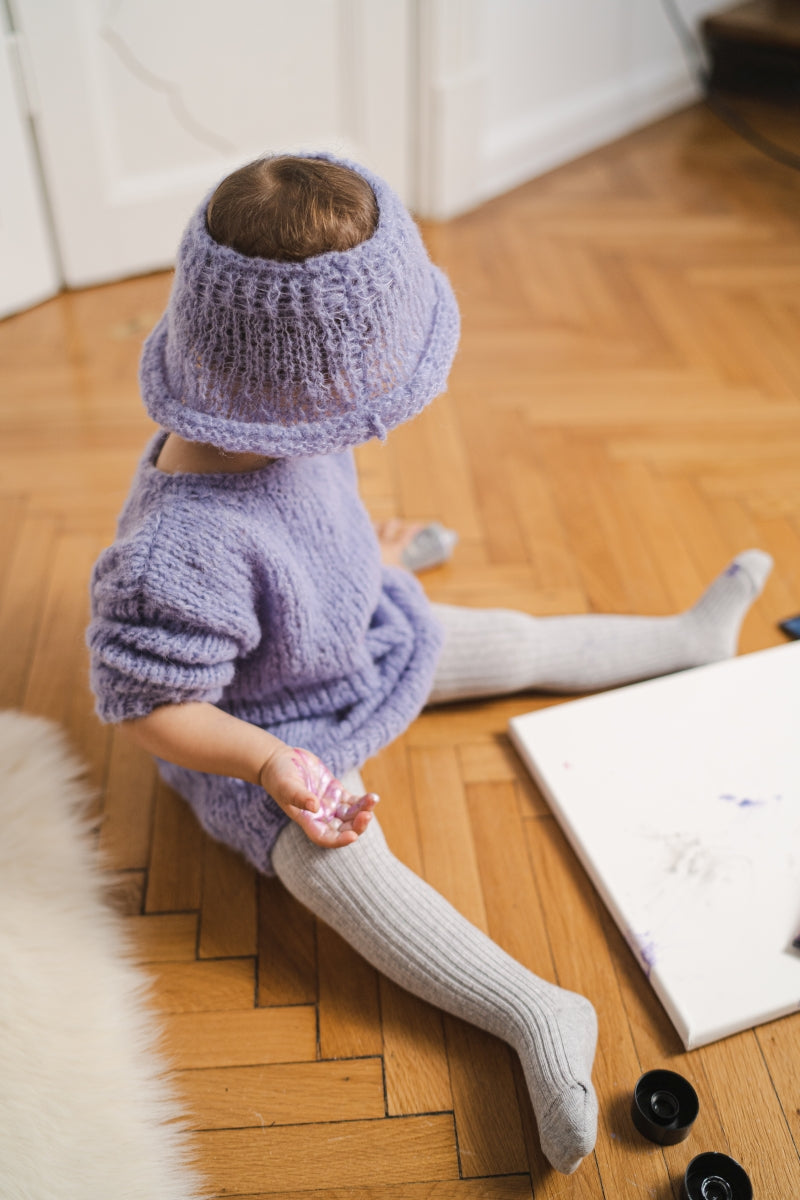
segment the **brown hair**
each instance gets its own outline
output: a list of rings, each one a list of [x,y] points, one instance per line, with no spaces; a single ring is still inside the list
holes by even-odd
[[[214,240],[247,256],[289,261],[300,261],[323,252],[347,250],[371,237],[377,225],[378,209],[373,190],[362,176],[346,167],[320,159],[311,159],[286,155],[259,159],[239,169],[224,179],[213,194],[206,213],[208,231]]]

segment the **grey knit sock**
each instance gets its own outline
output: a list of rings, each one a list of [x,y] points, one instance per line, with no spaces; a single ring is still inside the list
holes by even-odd
[[[281,832],[273,853],[273,868],[288,890],[321,919],[332,926],[376,968],[417,996],[509,1042],[520,1056],[537,1121],[542,1148],[555,1169],[570,1174],[595,1144],[598,1102],[590,1080],[597,1033],[595,1011],[587,999],[537,978],[470,923],[438,893],[396,859],[389,850],[375,818],[363,836],[349,846],[336,850],[316,848],[293,822]]]
[[[749,606],[762,589],[773,563],[769,555],[759,550],[744,551],[721,573],[691,609],[676,616],[654,617],[591,614],[571,616],[537,617],[506,609],[474,609],[434,604],[435,613],[445,628],[445,640],[429,702],[433,704],[461,699],[533,689],[558,692],[582,691],[622,684],[716,661],[734,655],[741,624]]]

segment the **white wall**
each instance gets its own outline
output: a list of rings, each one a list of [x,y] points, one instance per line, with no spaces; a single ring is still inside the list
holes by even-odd
[[[292,0],[226,0],[222,22],[218,0],[9,0],[14,22],[13,44],[27,68],[33,121],[64,281],[75,287],[169,265],[180,230],[207,185],[264,150],[328,147],[358,158],[387,177],[418,215],[447,218],[690,102],[698,93],[660,0]],[[9,173],[13,195],[0,205],[0,277],[15,270],[25,286],[6,299],[6,308],[23,303],[31,251],[16,254],[16,241],[1,235],[13,202],[23,203],[21,171]],[[726,0],[674,0],[689,23]],[[9,68],[1,101],[8,116],[15,104]],[[44,226],[38,233],[42,260],[53,263]],[[21,108],[13,123],[26,133],[28,116]]]
[[[679,41],[660,0],[419,0],[421,156],[417,208],[422,215],[447,218],[693,101],[699,94]],[[702,14],[720,7],[720,0],[675,0],[692,30]]]
[[[66,284],[79,287],[171,265],[182,228],[207,190],[228,172],[267,151],[328,149],[359,160],[389,178],[406,201],[410,201],[408,152],[411,145],[410,37],[413,0],[224,0],[95,0],[12,0],[15,38],[22,50],[36,97],[34,119],[42,169]]]
[[[28,307],[55,293],[59,286],[59,272],[50,232],[29,118],[29,99],[24,83],[19,50],[8,23],[6,12],[0,2],[0,161],[3,165],[0,174],[0,318]]]

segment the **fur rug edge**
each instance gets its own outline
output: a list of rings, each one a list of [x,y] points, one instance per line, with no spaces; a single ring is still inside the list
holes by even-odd
[[[123,920],[107,903],[108,882],[94,848],[85,809],[90,798],[82,767],[58,725],[46,719],[10,710],[0,712],[0,1172],[5,1200],[194,1200],[208,1196],[195,1169],[183,1111],[168,1080],[157,1018],[148,1007],[150,981],[134,964]]]

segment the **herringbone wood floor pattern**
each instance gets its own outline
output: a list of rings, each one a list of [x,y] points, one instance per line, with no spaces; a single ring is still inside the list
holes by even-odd
[[[762,1200],[800,1196],[800,1014],[686,1055],[651,990],[507,742],[507,719],[547,700],[525,696],[425,713],[402,739],[366,766],[366,783],[382,795],[381,820],[396,853],[532,969],[592,998],[602,1029],[595,1076],[602,1105],[597,1151],[570,1180],[552,1173],[541,1156],[517,1064],[502,1044],[418,1002],[387,982],[280,890],[201,834],[183,803],[158,783],[148,759],[92,716],[83,643],[90,566],[108,540],[149,425],[138,404],[135,374],[140,342],[166,301],[168,276],[154,276],[60,297],[0,325],[3,441],[2,703],[59,720],[89,764],[103,814],[102,847],[120,876],[118,895],[151,971],[182,1093],[193,1115],[199,1159],[218,1195],[328,1200],[478,1200],[675,1196],[688,1158],[708,1148],[730,1152],[747,1166]],[[461,532],[453,563],[425,576],[434,600],[554,613],[593,610],[657,613],[687,605],[734,551],[758,544],[776,557],[775,576],[743,628],[744,652],[781,642],[775,621],[800,609],[800,177],[759,156],[696,108],[533,182],[459,220],[425,230],[432,252],[452,276],[463,310],[463,342],[449,392],[416,421],[357,453],[364,495],[373,516],[437,517]],[[687,1073],[701,1096],[701,1115],[690,1142],[663,1152],[638,1139],[627,1117],[631,1087],[641,1070],[661,1065]]]

